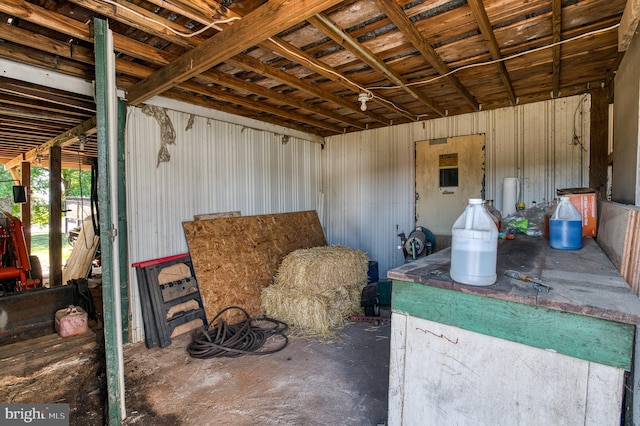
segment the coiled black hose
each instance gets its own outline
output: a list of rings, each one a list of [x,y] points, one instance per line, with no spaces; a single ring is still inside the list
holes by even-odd
[[[191,357],[204,359],[218,357],[238,357],[244,355],[258,355],[273,354],[285,348],[288,343],[288,338],[284,333],[289,329],[287,324],[277,320],[265,317],[257,318],[251,317],[243,308],[236,306],[230,306],[219,312],[211,322],[209,328],[199,328],[194,331],[191,343],[187,346],[187,351]],[[235,325],[229,325],[219,317],[224,313],[232,309],[241,311],[245,315],[245,320]],[[266,350],[260,350],[268,339],[273,336],[278,336],[282,337],[282,342],[277,348]],[[271,327],[262,326],[261,323],[271,323]]]

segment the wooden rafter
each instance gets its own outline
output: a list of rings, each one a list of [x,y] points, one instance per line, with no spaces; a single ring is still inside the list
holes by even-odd
[[[562,21],[561,22],[562,6],[561,0],[552,0],[552,33],[554,46],[552,53],[553,57],[552,61],[553,69],[553,90],[552,95],[554,98],[560,96],[560,68],[561,46],[556,44],[561,41]]]
[[[308,19],[309,22],[340,45],[352,53],[375,70],[381,73],[393,83],[399,86],[413,97],[426,105],[443,118],[447,113],[432,100],[420,92],[406,85],[406,81],[394,71],[387,67],[385,63],[379,59],[376,55],[340,28],[327,17],[321,14],[318,14]]]
[[[247,55],[239,54],[225,61],[227,63],[238,68],[255,72],[266,77],[271,78],[320,98],[324,98],[338,105],[364,115],[375,121],[386,125],[390,121],[384,117],[369,110],[362,112],[359,108],[359,103],[346,101],[343,97],[335,96],[313,85],[309,84],[298,78],[269,66]],[[354,92],[355,96],[360,92],[360,88],[338,71],[300,50],[284,40],[274,36],[260,43],[260,47],[274,52],[294,62],[299,63],[308,68]],[[199,2],[187,2],[178,0],[168,3],[164,0],[150,0],[159,7],[164,7],[176,13],[181,13],[185,16],[204,25],[209,25],[211,20],[211,7],[216,7],[218,3],[206,4]],[[221,20],[232,18],[241,18],[242,16],[229,9],[217,8],[215,15]],[[391,101],[383,98],[379,104],[393,111],[397,111],[390,107]],[[221,30],[228,25],[233,25],[234,20],[226,24],[215,25],[212,27]]]
[[[634,35],[636,34],[638,26],[640,22],[640,0],[627,0],[624,11],[620,23],[618,40],[618,50],[622,52],[626,51]]]
[[[163,92],[179,83],[188,79],[235,55],[267,38],[287,29],[298,22],[337,4],[341,0],[277,0],[266,3],[224,31],[213,36],[185,54],[175,61],[159,70],[132,88],[127,93],[127,99],[130,104],[135,105]]]
[[[79,125],[55,137],[41,145],[29,151],[22,155],[20,155],[5,163],[5,168],[9,170],[19,166],[23,161],[32,162],[39,155],[47,155],[49,149],[53,146],[63,147],[75,143],[81,135],[90,135],[96,133],[96,117],[94,116]]]
[[[353,101],[347,101],[343,98],[335,96],[315,86],[309,84],[304,81],[272,67],[268,67],[263,63],[246,55],[237,55],[225,62],[239,68],[250,70],[270,78],[276,79],[288,85],[318,96],[323,97],[343,107],[351,109],[370,118],[383,124],[388,124],[389,120],[380,115],[368,110],[364,112],[359,111],[359,104]],[[331,67],[306,54],[283,40],[276,40],[276,38],[272,38],[261,44],[265,47],[293,61],[299,62],[303,62],[306,67],[333,81],[339,82],[342,86],[357,93],[360,90],[345,77],[339,77],[341,74]],[[395,109],[390,108],[388,103],[381,102],[380,104],[395,111]]]
[[[94,80],[92,16],[108,18],[113,34],[118,89],[134,93],[144,85],[164,81],[158,92],[167,97],[325,137],[332,135],[439,116],[429,105],[451,115],[503,107],[584,93],[594,87],[611,87],[622,53],[615,52],[630,42],[640,20],[640,0],[592,0],[588,2],[534,2],[507,0],[491,4],[476,0],[465,2],[409,2],[401,0],[281,0],[232,2],[226,7],[216,0],[68,0],[62,8],[55,2],[27,0],[2,0],[0,12],[5,18],[0,23],[0,68],[7,64],[7,71],[0,78],[0,156],[4,162],[47,141],[92,116],[93,99],[85,94],[75,96],[71,75],[86,81]],[[360,110],[359,94],[374,86],[390,90],[376,90],[365,111]],[[62,151],[65,163],[71,162],[78,144]],[[333,31],[308,22],[324,18]],[[576,36],[603,29],[611,30],[572,40]],[[548,49],[540,48],[569,39],[573,41]],[[186,58],[190,56],[199,70],[192,70]],[[60,91],[53,79],[62,74]],[[182,37],[175,32],[192,33],[193,37]],[[34,78],[41,74],[45,89]],[[96,154],[90,144],[84,154]],[[317,5],[314,13],[307,5]]]
[[[325,109],[276,93],[258,85],[238,81],[234,81],[233,77],[218,79],[220,73],[207,79],[209,83],[213,83],[228,87],[251,92],[258,95],[270,98],[285,104],[294,104],[298,107],[334,120],[344,122],[355,128],[364,129],[365,125],[337,114],[330,109]],[[114,37],[115,50],[130,54],[135,54],[140,59],[163,66],[178,58],[171,54],[141,43],[133,41],[122,36]],[[21,31],[25,34],[18,33],[18,37],[22,36],[26,40],[33,39],[31,43],[34,48],[43,43],[55,47],[60,56],[79,60],[93,65],[93,53],[88,49],[78,46],[71,48],[65,43],[33,35],[31,32]],[[274,69],[270,76],[277,75],[284,83],[295,83],[298,88],[305,89],[316,96],[327,97],[325,92],[283,72]],[[140,72],[132,73],[132,67],[140,67],[126,61],[118,61],[118,72],[140,77]],[[338,97],[332,99],[342,106],[351,108],[355,110],[355,102],[349,103]],[[270,108],[273,113],[278,113],[286,119],[291,119],[292,113],[285,111],[281,112],[277,109]],[[369,114],[374,116],[377,120],[386,124],[389,121],[374,114]],[[328,130],[335,132],[335,126],[327,123]],[[264,67],[263,72],[269,67],[261,63]],[[144,77],[148,76],[149,72],[144,72]],[[103,10],[105,14],[109,10]],[[206,77],[206,74],[200,77]],[[290,78],[282,78],[286,76]]]
[[[206,96],[216,99],[222,102],[227,102],[242,106],[247,109],[265,112],[280,116],[286,119],[299,121],[315,127],[321,127],[333,133],[342,133],[344,129],[334,124],[316,119],[299,113],[268,104],[256,102],[252,99],[232,94],[217,88],[191,81],[185,81],[176,86],[176,88]],[[154,70],[139,64],[135,64],[128,62],[121,65],[121,60],[116,60],[116,66],[121,70],[126,69],[127,73],[143,79],[153,75]],[[208,71],[197,77],[202,80],[217,84],[216,78],[219,74],[212,71]],[[258,90],[252,86],[252,90]],[[311,109],[307,105],[305,109]],[[286,104],[286,99],[282,99]]]
[[[450,71],[448,67],[429,43],[423,37],[395,0],[376,0],[376,4],[387,16],[440,75],[446,75],[446,80],[466,101],[473,109],[478,110],[480,106],[473,96],[455,76],[451,75],[447,75]]]
[[[468,0],[469,5],[488,46],[491,56],[494,61],[499,61],[496,65],[499,75],[508,94],[511,104],[514,105],[517,103],[517,98],[510,77],[502,59],[500,48],[494,33],[484,6],[481,0]]]

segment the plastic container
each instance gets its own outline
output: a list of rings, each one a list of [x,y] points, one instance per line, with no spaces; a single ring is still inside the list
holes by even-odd
[[[452,230],[451,263],[450,275],[453,280],[460,283],[477,286],[486,286],[494,284],[497,278],[496,270],[497,258],[497,247],[498,231],[494,222],[484,206],[481,199],[469,199],[469,204],[454,224]]]
[[[379,280],[379,273],[378,262],[376,261],[369,261],[368,268],[368,284],[376,282],[380,281]]]
[[[489,214],[494,218],[495,218],[495,222],[498,230],[500,233],[501,227],[501,215],[500,211],[495,208],[494,204],[494,200],[485,200],[485,206]]]
[[[582,248],[582,217],[579,211],[573,205],[568,196],[561,196],[560,200],[553,213],[549,221],[549,243],[552,248],[566,250],[576,250]]]
[[[68,307],[56,311],[55,316],[55,329],[59,336],[63,338],[82,334],[88,331],[88,315],[81,307],[70,305]]]

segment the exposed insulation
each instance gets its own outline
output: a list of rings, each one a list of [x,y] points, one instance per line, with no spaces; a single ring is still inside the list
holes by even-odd
[[[301,212],[266,215],[225,218],[184,222],[183,226],[208,319],[212,318],[225,308],[233,305],[242,307],[253,316],[261,316],[260,291],[265,287],[271,284],[276,271],[284,257],[295,250],[327,245],[316,211]],[[230,323],[244,319],[239,315],[223,318]]]
[[[157,162],[157,167],[162,162],[166,162],[170,161],[170,154],[168,150],[167,145],[175,143],[176,137],[176,133],[172,123],[167,113],[167,109],[151,105],[144,105],[142,108],[142,112],[146,115],[155,118],[160,126],[161,134],[161,147],[158,153]]]
[[[285,322],[311,334],[320,334],[325,337],[341,329],[349,320],[352,315],[361,313],[360,301],[362,289],[367,283],[368,259],[364,252],[346,247],[332,246],[298,250],[285,257],[276,274],[273,285],[263,289],[261,296],[262,307],[266,315]]]

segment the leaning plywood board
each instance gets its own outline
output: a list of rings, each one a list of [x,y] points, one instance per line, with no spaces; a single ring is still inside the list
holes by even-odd
[[[223,309],[230,306],[240,306],[253,316],[261,316],[260,293],[263,288],[271,284],[276,271],[283,258],[294,250],[326,245],[326,240],[316,212],[312,211],[191,221],[183,223],[185,233],[207,316],[211,320]],[[225,318],[228,322],[243,320],[240,316]]]
[[[597,241],[600,246],[633,290],[637,294],[640,280],[640,207],[610,202],[602,202]]]

